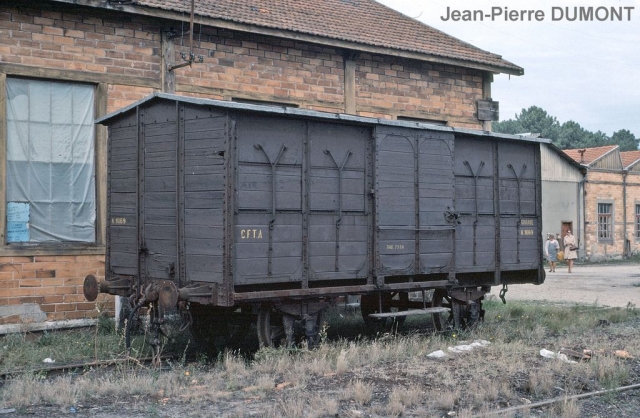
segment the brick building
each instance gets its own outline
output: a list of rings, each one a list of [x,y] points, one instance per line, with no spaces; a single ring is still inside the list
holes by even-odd
[[[147,0],[73,0],[12,2],[0,0],[0,183],[0,324],[41,323],[45,321],[68,321],[67,325],[84,324],[98,314],[95,303],[85,303],[81,284],[86,274],[104,275],[106,159],[106,134],[104,128],[93,124],[92,120],[158,91],[202,97],[278,105],[391,119],[414,120],[457,127],[490,130],[490,119],[477,110],[491,105],[491,82],[494,73],[521,75],[524,70],[496,55],[474,47],[369,0],[348,1],[340,0],[285,2],[196,0],[191,32],[191,1]],[[97,306],[112,310],[113,301],[105,298]]]
[[[583,257],[592,261],[623,258],[639,252],[640,248],[640,151],[620,152],[618,145],[581,149],[564,150],[566,154],[586,169],[582,207],[584,208],[584,241],[581,245],[585,252]]]

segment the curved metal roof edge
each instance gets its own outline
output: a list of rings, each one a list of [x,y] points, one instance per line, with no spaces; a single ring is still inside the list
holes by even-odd
[[[446,127],[417,122],[392,120],[318,111],[288,107],[280,107],[264,105],[250,104],[203,98],[197,98],[160,92],[156,92],[121,109],[96,119],[94,122],[100,124],[116,118],[148,102],[159,99],[170,100],[200,105],[210,105],[230,109],[256,111],[273,114],[283,114],[325,120],[335,120],[374,125],[375,124],[420,129],[428,129],[434,131],[448,132],[476,136],[487,136],[509,140],[515,140],[538,143],[547,143],[553,145],[549,139],[528,137],[527,136],[506,134],[464,128]]]

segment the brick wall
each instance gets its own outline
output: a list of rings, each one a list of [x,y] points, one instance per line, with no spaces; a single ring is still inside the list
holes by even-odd
[[[358,107],[362,116],[386,117],[390,114],[449,121],[449,125],[473,129],[483,129],[476,116],[476,101],[482,99],[482,75],[480,71],[408,60],[401,60],[366,54],[361,54],[356,67]]]
[[[339,49],[275,38],[214,29],[204,30],[196,35],[198,41],[193,53],[204,56],[204,63],[176,70],[177,91],[188,89],[211,88],[221,97],[228,100],[236,97],[298,104],[301,108],[342,113],[345,105],[344,76],[344,52]],[[475,70],[362,53],[356,56],[356,111],[357,115],[391,119],[400,116],[448,121],[450,126],[483,129],[476,116],[476,101],[482,99],[482,72]],[[176,44],[176,60],[180,62],[179,53],[189,51],[178,40]]]
[[[76,8],[69,8],[68,12],[35,9],[28,6],[18,7],[7,5],[0,14],[1,61],[60,70],[64,69],[91,72],[156,78],[160,70],[160,29],[150,21],[133,17],[123,18],[112,13],[102,13],[93,16]]]
[[[339,49],[290,40],[212,28],[196,28],[194,53],[204,56],[205,61],[164,74],[162,30],[172,28],[180,35],[182,23],[68,5],[31,2],[26,5],[0,0],[0,71],[12,76],[25,76],[55,79],[64,79],[107,84],[106,111],[113,112],[162,88],[164,78],[173,77],[177,94],[228,100],[239,98],[272,101],[296,104],[303,108],[342,113],[345,107],[345,55],[355,60],[355,92],[356,114],[393,119],[398,115],[420,118],[448,120],[451,126],[482,129],[482,125],[475,116],[475,101],[482,98],[482,74],[478,71],[361,53],[355,55]],[[0,324],[45,319],[50,320],[92,318],[97,314],[95,303],[86,303],[82,294],[82,280],[89,273],[104,277],[104,255],[72,255],[39,256],[25,251],[24,257],[3,256],[0,247]],[[174,63],[181,62],[180,53],[187,50],[187,37],[173,37]],[[113,298],[99,296],[107,309],[113,309]]]
[[[617,173],[589,171],[587,175],[585,206],[585,218],[586,222],[585,233],[585,241],[586,258],[593,261],[622,258],[625,253],[625,245],[627,250],[636,253],[640,250],[640,241],[635,238],[635,205],[640,203],[640,175],[632,174],[627,175],[626,200],[626,230],[625,225],[623,198],[624,190],[622,173]],[[613,204],[613,230],[611,242],[605,242],[598,238],[598,202]]]
[[[40,256],[0,257],[0,324],[40,322],[46,320],[70,320],[96,317],[99,313],[98,309],[105,311],[113,311],[113,297],[102,296],[97,302],[87,302],[83,296],[82,289],[84,277],[89,274],[104,276],[104,256],[99,255],[79,256],[68,256]]]

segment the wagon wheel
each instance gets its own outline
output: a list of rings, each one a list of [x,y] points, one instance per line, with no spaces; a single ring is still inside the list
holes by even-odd
[[[258,315],[258,320],[257,324],[258,330],[258,340],[260,343],[260,347],[272,347],[276,348],[283,345],[288,346],[294,344],[290,337],[288,342],[287,339],[287,334],[285,331],[285,324],[284,315],[276,310],[268,306],[261,306]],[[291,335],[294,331],[290,330],[289,334]]]
[[[321,335],[322,329],[324,322],[324,310],[320,310],[315,317],[315,333],[311,333],[307,332],[307,341],[309,349],[318,347],[321,341]]]
[[[320,342],[320,330],[322,327],[323,316],[324,312],[321,310],[315,314],[315,327],[308,330],[305,327],[305,321],[267,306],[263,306],[258,313],[258,340],[260,343],[260,347],[292,347],[296,344],[302,344],[307,343],[309,348],[316,347]]]
[[[449,309],[449,313],[436,313],[432,314],[432,318],[434,323],[434,326],[437,331],[442,331],[453,326],[453,319],[452,300],[448,293],[445,289],[434,289],[432,300],[431,307],[444,307]]]
[[[441,331],[445,329],[467,329],[476,325],[483,317],[481,308],[482,298],[466,303],[461,302],[449,296],[445,289],[435,289],[432,301],[432,307],[444,307],[449,309],[449,313],[437,313],[433,314],[434,325],[437,331]]]
[[[228,310],[216,307],[192,303],[189,308],[192,321],[191,326],[191,334],[198,350],[207,354],[213,356],[221,352],[230,347],[235,348],[241,345],[247,333],[247,326],[241,321],[245,318]]]

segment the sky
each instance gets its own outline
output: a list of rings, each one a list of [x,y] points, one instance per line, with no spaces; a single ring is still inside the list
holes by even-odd
[[[393,9],[482,49],[500,55],[505,59],[524,68],[524,76],[495,75],[492,87],[492,98],[500,102],[500,120],[511,119],[524,108],[534,105],[544,109],[561,123],[572,120],[591,131],[602,131],[609,136],[621,129],[629,129],[636,137],[640,137],[640,0],[538,0],[377,0]],[[567,16],[573,17],[575,7],[593,7],[602,19],[611,8],[623,12],[623,20],[568,21]],[[496,11],[496,18],[486,17],[481,21],[442,21],[447,15],[447,7],[451,11],[482,10],[485,15]],[[543,20],[504,21],[505,7],[509,10],[541,10],[544,14]],[[497,10],[502,10],[502,15],[497,15]]]

